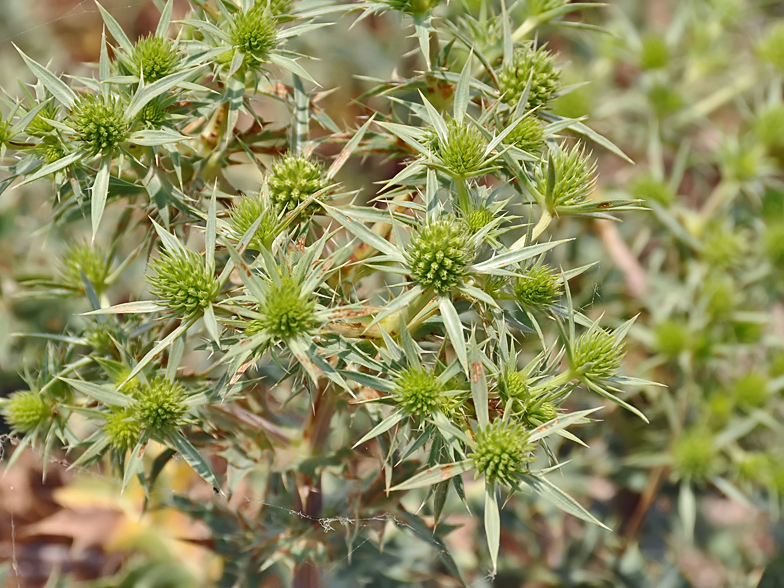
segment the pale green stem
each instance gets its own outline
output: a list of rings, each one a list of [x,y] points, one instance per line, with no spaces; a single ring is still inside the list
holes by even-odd
[[[465,178],[455,178],[456,187],[457,187],[458,204],[465,216],[471,211],[471,201],[469,192]]]
[[[427,288],[409,305],[400,309],[384,319],[380,322],[380,326],[389,333],[394,334],[398,333],[401,322],[401,316],[404,322],[407,326],[411,319],[417,316],[420,312],[433,298],[433,289]]]

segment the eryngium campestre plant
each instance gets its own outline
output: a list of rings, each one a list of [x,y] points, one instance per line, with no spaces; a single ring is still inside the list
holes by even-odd
[[[490,480],[497,481],[506,487],[517,487],[521,478],[520,474],[525,471],[528,463],[534,460],[532,453],[535,449],[534,445],[528,442],[528,434],[523,426],[518,423],[498,419],[486,427],[480,429],[477,433],[475,450],[470,456],[478,472],[483,474]]]
[[[173,42],[169,39],[151,35],[138,40],[134,47],[133,51],[127,59],[127,67],[134,76],[142,78],[146,83],[152,83],[170,74],[175,72],[177,63],[180,58]]]
[[[160,257],[152,260],[150,266],[156,275],[148,275],[147,280],[151,287],[150,292],[159,299],[165,306],[174,311],[186,315],[194,315],[204,310],[216,298],[219,288],[218,282],[210,268],[206,266],[200,257],[192,251],[184,249],[173,251],[165,250],[161,252]]]
[[[505,63],[498,76],[499,89],[502,93],[502,101],[516,105],[531,80],[527,105],[528,109],[539,108],[546,108],[561,87],[561,73],[555,62],[557,57],[542,46],[535,48],[531,45],[526,45],[516,50],[510,62]]]
[[[65,122],[75,131],[75,139],[86,149],[94,154],[101,153],[107,154],[118,148],[129,136],[129,126],[125,118],[124,107],[117,97],[105,97],[92,94],[87,94],[79,98]]]
[[[50,417],[52,413],[52,407],[46,402],[46,398],[32,391],[22,391],[13,394],[3,408],[2,414],[14,431],[25,433],[33,431],[44,424]]]
[[[268,180],[271,199],[278,210],[289,212],[295,209],[299,205],[328,186],[328,183],[324,177],[324,170],[322,165],[318,162],[302,156],[286,155],[283,159],[273,164]],[[312,212],[318,209],[318,205],[315,203],[308,209]]]
[[[467,269],[475,255],[469,244],[467,228],[458,221],[451,218],[443,218],[432,221],[420,228],[412,235],[411,240],[406,249],[406,261],[411,270],[411,276],[414,281],[425,288],[432,288],[439,294],[447,294],[467,273]]]

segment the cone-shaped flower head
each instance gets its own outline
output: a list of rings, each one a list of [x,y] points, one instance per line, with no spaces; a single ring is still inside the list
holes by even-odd
[[[169,39],[156,36],[148,36],[139,39],[127,60],[128,67],[133,74],[138,77],[143,77],[145,84],[154,82],[175,72],[179,57],[173,41]]]
[[[284,16],[289,14],[293,7],[293,0],[256,0],[256,6],[264,8],[269,4],[269,9],[272,16]]]
[[[688,477],[695,480],[701,480],[709,477],[716,467],[716,461],[717,453],[711,433],[704,429],[696,427],[689,430],[684,431],[675,443],[672,449],[673,470],[681,477]]]
[[[499,381],[499,392],[502,400],[507,401],[511,399],[517,400],[523,403],[527,401],[529,396],[528,385],[528,380],[524,372],[516,370],[508,370]]]
[[[183,425],[187,407],[185,403],[187,392],[183,386],[159,376],[149,381],[147,385],[141,386],[135,403],[132,407],[138,421],[143,428],[161,432],[171,432],[179,428]]]
[[[433,287],[438,294],[445,295],[467,274],[467,268],[473,260],[475,254],[469,242],[467,229],[462,223],[450,218],[443,218],[430,222],[414,232],[405,253],[406,261],[410,269],[412,279],[424,288]]]
[[[137,419],[133,410],[127,408],[121,411],[115,412],[108,415],[103,429],[109,440],[112,447],[120,452],[124,452],[134,447],[138,442],[141,431],[141,425]]]
[[[433,372],[422,368],[409,368],[401,373],[394,382],[395,389],[393,396],[394,401],[410,416],[429,416],[448,407],[448,398],[444,396],[445,386],[437,378]]]
[[[558,298],[560,294],[560,287],[557,274],[548,266],[544,265],[539,265],[531,268],[522,275],[517,281],[515,285],[515,294],[518,300],[523,306],[532,307],[539,307],[546,306],[555,302]]]
[[[578,144],[569,149],[556,148],[551,151],[553,165],[555,172],[555,181],[548,201],[555,206],[565,206],[578,204],[584,201],[592,192],[596,183],[596,163],[590,163],[586,157],[584,147]],[[549,162],[543,162],[537,169],[535,178],[537,190],[543,195],[547,195],[548,191],[549,171]]]
[[[258,251],[269,246],[275,236],[276,217],[270,203],[258,195],[250,195],[236,201],[230,212],[229,224],[234,235],[238,240],[252,227],[259,217],[263,218],[249,244],[249,248]]]
[[[524,151],[531,153],[538,151],[544,144],[544,133],[542,125],[538,118],[532,116],[528,116],[520,122],[517,125],[506,138],[506,143],[514,145]]]
[[[84,291],[84,288],[80,272],[84,274],[99,295],[107,288],[106,281],[110,273],[111,259],[104,251],[97,247],[92,247],[86,243],[77,243],[69,246],[61,256],[59,272],[62,283],[73,290]]]
[[[272,14],[267,10],[266,5],[257,5],[249,10],[239,12],[235,15],[233,25],[230,33],[233,45],[245,55],[259,62],[267,61],[270,50],[274,49],[277,44],[277,33],[275,27],[275,20]]]
[[[181,249],[174,253],[167,251],[162,252],[160,258],[152,260],[150,264],[156,275],[146,277],[151,287],[150,291],[155,296],[166,306],[177,313],[188,315],[194,315],[202,311],[212,302],[216,299],[219,288],[218,282],[213,273],[196,253],[185,249]]]
[[[25,433],[32,431],[46,422],[50,417],[52,413],[52,408],[41,395],[31,391],[23,391],[12,394],[3,408],[3,415],[14,431]]]
[[[487,479],[496,481],[506,486],[516,486],[521,474],[527,470],[525,465],[533,460],[532,452],[535,446],[528,442],[528,434],[520,424],[498,419],[480,430],[476,434],[476,449],[470,456],[473,461],[478,472],[483,473]]]
[[[525,422],[529,427],[533,428],[537,427],[554,419],[558,416],[558,410],[556,405],[550,402],[542,402],[533,404],[527,408],[522,417]]]
[[[328,183],[324,176],[324,169],[321,164],[306,157],[287,154],[283,159],[273,164],[268,181],[271,198],[278,210],[287,212],[293,210],[301,203],[314,194],[327,187]],[[307,209],[312,213],[319,209],[318,204],[314,203]]]
[[[46,120],[55,120],[59,110],[59,106],[54,100],[50,100],[50,102],[43,107],[28,125],[26,131],[30,136],[42,137],[52,132],[55,128]],[[3,125],[0,122],[0,127]]]
[[[665,68],[669,61],[669,49],[665,40],[662,36],[655,34],[649,34],[642,39],[642,45],[639,61],[641,69],[648,70]]]
[[[311,293],[303,292],[302,286],[292,275],[284,274],[280,279],[279,283],[272,283],[268,285],[265,298],[259,305],[260,318],[251,322],[246,330],[247,335],[265,332],[276,340],[286,340],[310,334],[316,326],[315,301]]]
[[[453,119],[448,119],[446,140],[439,140],[437,148],[439,156],[451,173],[456,177],[464,178],[471,177],[480,173],[486,168],[484,164],[485,138],[479,130],[468,122],[459,123]]]
[[[655,347],[658,352],[669,357],[676,357],[685,350],[687,349],[690,343],[690,335],[688,327],[682,320],[674,319],[669,319],[657,325],[654,330],[655,342]]]
[[[612,377],[616,375],[620,367],[624,352],[611,333],[599,328],[593,328],[580,336],[575,345],[573,352],[573,363],[572,370],[578,375],[594,380],[600,380]]]
[[[110,153],[128,138],[129,131],[128,124],[125,118],[124,109],[120,101],[114,98],[105,98],[99,95],[88,94],[80,97],[76,103],[66,122],[72,128],[76,131],[76,138],[90,153]]]
[[[481,230],[491,222],[493,221],[495,217],[492,211],[484,207],[472,209],[465,218],[466,222],[471,233],[476,233]]]
[[[555,66],[555,56],[543,47],[535,49],[530,45],[515,51],[511,62],[503,67],[498,75],[499,89],[503,94],[502,100],[507,103],[516,104],[522,96],[530,77],[531,85],[528,97],[527,109],[538,107],[545,108],[561,87],[561,71]]]
[[[763,406],[767,403],[769,397],[768,384],[768,379],[763,375],[757,372],[750,372],[740,377],[734,382],[733,389],[733,395],[736,402],[741,406],[749,408],[759,408]]]

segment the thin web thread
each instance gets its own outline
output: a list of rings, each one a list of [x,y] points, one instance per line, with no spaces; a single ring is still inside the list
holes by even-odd
[[[253,504],[278,510],[300,519],[318,524],[324,533],[335,532],[335,524],[346,527],[354,526],[361,530],[369,528],[379,522],[386,524],[390,522],[400,528],[409,530],[421,538],[439,555],[447,555],[446,550],[442,549],[434,542],[432,537],[423,534],[393,513],[385,512],[370,517],[354,518],[347,516],[317,517],[312,515],[241,494],[246,504]],[[51,464],[68,468],[75,472],[88,475],[104,481],[120,490],[122,486],[121,481],[114,477],[106,476],[87,467],[75,466],[68,460],[56,457],[28,444],[23,448],[38,454],[39,458],[44,458]],[[321,573],[322,580],[339,567],[355,553],[372,539],[368,537],[351,548],[344,557],[335,562]],[[16,575],[18,588],[21,588],[20,577],[15,545],[15,530],[13,513],[11,513],[12,549],[12,568]],[[0,436],[0,463],[4,460],[6,443],[17,448],[21,441],[19,438],[5,434]],[[164,500],[169,497],[185,495],[171,489],[153,488],[149,496]],[[302,538],[315,532],[315,526],[303,533]]]

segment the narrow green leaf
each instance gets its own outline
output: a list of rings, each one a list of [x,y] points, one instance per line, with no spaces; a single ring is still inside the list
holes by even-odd
[[[133,399],[126,395],[91,382],[61,377],[59,379],[83,394],[107,406],[128,407],[133,404]]]
[[[353,449],[372,439],[384,433],[406,418],[406,414],[401,410],[393,413],[384,419],[352,446]]]
[[[188,140],[189,138],[175,131],[164,129],[147,129],[145,130],[137,131],[130,134],[128,138],[129,142],[137,145],[146,146],[156,146],[170,144]]]
[[[128,456],[125,462],[125,469],[121,489],[121,495],[132,479],[138,472],[143,471],[143,457],[146,447],[151,435],[150,431],[145,431],[134,448]]]
[[[118,387],[121,388],[142,371],[153,359],[159,355],[166,349],[180,336],[184,333],[195,323],[196,319],[191,317],[191,319],[183,320],[179,326],[162,340],[151,350],[145,355],[139,363],[135,365],[127,377]]]
[[[461,73],[460,79],[457,85],[454,97],[454,120],[459,124],[463,123],[467,110],[470,99],[470,83],[472,66],[473,48],[469,53]]]
[[[120,314],[140,314],[156,312],[167,309],[154,301],[137,301],[135,302],[122,303],[108,308],[104,308],[82,314],[86,316],[93,315]]]
[[[369,229],[362,223],[353,219],[346,215],[341,211],[326,204],[322,204],[329,214],[347,230],[362,241],[383,253],[401,262],[405,261],[404,260],[402,253],[394,246],[385,239],[380,236]]]
[[[684,535],[688,543],[693,542],[697,511],[696,504],[696,498],[690,482],[691,481],[685,480],[681,482],[678,501],[678,510],[683,526]]]
[[[451,300],[447,297],[439,297],[439,307],[445,327],[456,354],[465,372],[468,373],[468,361],[466,344],[463,334],[463,326],[458,314]]]
[[[204,458],[190,442],[179,431],[172,434],[167,434],[166,438],[179,453],[182,457],[193,469],[201,477],[214,488],[220,489],[220,484],[217,478]]]
[[[42,177],[52,174],[65,168],[77,161],[85,157],[85,152],[81,151],[77,151],[67,155],[61,159],[57,161],[39,168],[35,173],[26,177],[18,186],[28,184]]]
[[[474,265],[473,269],[478,272],[503,268],[540,255],[562,244],[569,242],[574,239],[563,239],[565,240],[554,241],[533,245],[516,249],[497,255],[486,261]]]
[[[108,194],[111,164],[110,158],[106,158],[101,161],[101,166],[95,177],[91,192],[91,214],[92,238],[95,239],[105,207]]]
[[[496,573],[498,556],[500,545],[500,513],[496,488],[494,480],[486,480],[485,497],[484,522],[486,538],[493,568],[493,574]]]
[[[602,407],[598,407],[568,414],[557,417],[547,422],[532,430],[528,439],[531,442],[537,441],[563,429],[568,426],[583,419],[590,414],[599,410]]]
[[[217,180],[216,180],[209,206],[205,235],[205,251],[206,265],[211,271],[215,271],[215,254],[216,244],[217,222],[217,206],[216,202],[217,190]]]
[[[375,112],[360,128],[341,151],[332,164],[327,172],[326,177],[328,180],[332,180],[343,166],[344,165],[363,138],[367,130],[374,120],[375,116]]]
[[[155,36],[159,38],[168,38],[168,29],[170,24],[173,6],[173,0],[168,0],[164,7],[156,29]]]
[[[113,37],[118,44],[125,52],[129,54],[133,52],[133,45],[119,24],[109,12],[96,0],[96,5],[100,12],[106,26]]]
[[[470,373],[471,391],[477,417],[477,421],[480,428],[486,428],[489,425],[488,390],[484,367],[477,342],[476,343],[475,334],[472,334],[470,345],[471,345],[471,366]]]
[[[321,86],[302,66],[293,59],[280,54],[279,52],[271,51],[269,55],[269,60],[274,64],[310,82],[319,87]]]
[[[429,486],[451,478],[473,469],[474,465],[472,460],[467,459],[460,462],[449,464],[440,464],[430,468],[418,474],[389,490],[393,491],[400,491]]]
[[[149,102],[173,88],[207,66],[202,65],[183,71],[171,74],[147,86],[140,87],[131,100],[126,110],[125,115],[126,119],[133,120]]]
[[[20,49],[14,45],[28,67],[51,93],[57,100],[68,108],[73,109],[77,99],[76,95],[67,84],[43,66],[34,60],[30,58]]]
[[[607,526],[603,524],[574,499],[552,483],[540,473],[533,473],[525,475],[525,481],[540,495],[561,510],[583,520],[596,524],[605,529],[610,530]]]

